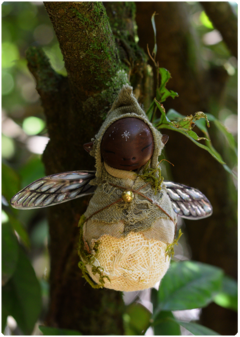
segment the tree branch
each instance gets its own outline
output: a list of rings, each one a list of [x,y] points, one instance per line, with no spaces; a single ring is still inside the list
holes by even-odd
[[[97,93],[107,88],[106,82],[106,78],[112,78],[120,68],[118,55],[107,16],[104,8],[100,2],[47,2],[44,3],[54,27],[60,46],[64,58],[65,64],[69,79],[69,84],[73,93],[79,96],[81,100],[85,101],[89,96]]]
[[[222,35],[223,39],[233,56],[238,57],[237,48],[238,50],[238,28],[237,17],[232,8],[229,2],[200,2],[206,13],[212,22],[214,26]]]
[[[56,73],[52,68],[47,57],[41,48],[29,47],[26,53],[26,58],[28,62],[28,67],[35,79],[37,84],[36,88],[41,98],[42,103],[45,110],[45,114],[47,119],[48,133],[50,138],[57,138],[60,142],[58,146],[62,147],[62,142],[60,141],[62,138],[62,134],[67,132],[66,128],[67,124],[67,115],[58,113],[62,110],[67,109],[69,103],[68,100],[68,84],[67,78]],[[56,129],[56,124],[58,126]]]
[[[153,88],[149,83],[149,76],[146,63],[147,61],[147,57],[143,50],[135,41],[138,40],[137,32],[135,23],[136,7],[135,2],[103,2],[106,10],[118,50],[121,62],[130,70],[128,72],[131,84],[133,87],[135,96],[141,101],[145,101],[146,96],[150,97],[150,95],[146,95],[146,83],[147,81],[148,88],[147,92]]]

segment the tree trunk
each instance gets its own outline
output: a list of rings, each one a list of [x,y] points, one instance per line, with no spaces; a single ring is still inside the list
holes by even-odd
[[[136,19],[138,25],[139,45],[146,51],[147,43],[153,50],[153,32],[151,24],[151,16],[156,10],[157,14],[156,19],[157,40],[158,50],[157,59],[160,65],[170,71],[172,78],[169,82],[169,88],[179,93],[179,97],[174,100],[168,99],[164,105],[166,109],[172,108],[185,115],[193,114],[197,111],[211,112],[211,98],[219,105],[227,78],[226,71],[221,67],[204,70],[199,55],[198,41],[195,33],[190,26],[187,4],[180,2],[138,2]],[[205,151],[195,146],[191,141],[177,133],[166,131],[164,132],[169,134],[170,138],[166,148],[168,159],[176,166],[171,170],[174,181],[198,188],[209,198],[213,207],[213,215],[209,218],[197,221],[186,221],[187,235],[192,253],[192,259],[221,267],[229,275],[236,278],[237,264],[237,229],[236,206],[237,195],[231,177],[218,162]],[[236,320],[236,314],[229,310],[224,309],[213,304],[202,311],[201,319],[203,324],[222,334],[233,334],[237,333]],[[217,150],[222,154],[223,141],[216,130],[211,127],[210,132],[213,143]]]
[[[130,80],[134,83],[134,87],[140,96],[144,69],[144,53],[133,43],[135,34],[134,28],[122,42],[121,36],[117,37],[116,43],[104,6],[101,2],[46,2],[45,6],[54,27],[64,59],[68,76],[64,77],[57,74],[51,67],[43,51],[37,48],[30,48],[27,53],[28,66],[37,81],[37,88],[45,112],[50,140],[44,153],[43,158],[46,174],[82,169],[94,169],[94,160],[83,149],[83,144],[90,141],[102,124],[104,114],[109,110],[121,87]],[[122,315],[124,311],[124,306],[121,293],[106,289],[96,290],[91,288],[82,277],[80,270],[77,266],[79,258],[77,253],[78,239],[78,220],[86,209],[90,198],[84,198],[50,208],[48,213],[50,237],[49,249],[51,262],[50,283],[50,305],[46,321],[46,325],[77,330],[86,335],[103,335],[112,334],[119,335],[123,334],[123,326]],[[115,9],[115,22],[123,22],[117,31],[123,35],[127,24],[134,27],[134,3],[119,3],[114,5]]]

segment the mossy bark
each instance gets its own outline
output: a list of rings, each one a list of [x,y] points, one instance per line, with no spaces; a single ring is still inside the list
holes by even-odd
[[[179,98],[169,99],[164,103],[167,112],[170,107],[185,115],[193,114],[197,111],[212,113],[212,100],[216,101],[214,105],[220,106],[224,98],[224,89],[228,76],[223,67],[216,67],[206,70],[202,64],[198,48],[198,40],[190,24],[187,4],[180,2],[138,2],[137,7],[137,21],[140,46],[146,50],[147,43],[152,51],[153,47],[153,33],[150,20],[153,13],[157,11],[156,22],[158,53],[157,59],[161,67],[167,68],[173,77],[169,82],[169,88],[179,93]],[[186,138],[175,132],[164,130],[170,137],[166,147],[167,158],[175,165],[171,171],[174,181],[198,188],[209,198],[213,207],[213,215],[209,218],[197,221],[185,221],[187,231],[183,231],[188,237],[193,259],[221,267],[225,270],[226,274],[236,278],[237,264],[237,220],[236,216],[237,202],[237,194],[230,175],[226,172],[222,166],[205,151],[199,148]],[[222,334],[236,334],[236,317],[235,312],[212,305],[203,310],[201,319],[203,324]],[[214,146],[222,154],[224,146],[222,137],[212,125],[209,131]],[[228,160],[225,154],[224,158]]]
[[[37,90],[40,96],[45,113],[50,140],[43,154],[43,161],[45,166],[46,174],[82,169],[94,169],[94,160],[83,149],[83,144],[90,141],[98,130],[103,121],[103,117],[110,108],[122,85],[131,81],[132,65],[138,62],[143,57],[144,53],[136,54],[132,49],[133,45],[129,47],[130,55],[134,56],[130,63],[127,56],[123,61],[116,43],[116,38],[113,34],[105,8],[101,2],[46,2],[45,6],[51,20],[58,39],[65,63],[67,77],[60,76],[52,68],[42,50],[34,47],[27,51],[28,67],[37,81]],[[90,198],[88,197],[50,208],[48,212],[50,239],[49,250],[51,262],[50,283],[50,300],[49,311],[45,323],[49,326],[79,330],[83,335],[103,335],[112,334],[119,335],[123,334],[123,326],[122,315],[124,311],[124,306],[121,293],[105,289],[96,290],[91,288],[82,277],[78,264],[77,246],[79,235],[78,222],[80,217],[86,209]],[[123,12],[123,18],[134,27],[134,17],[132,11]],[[141,76],[135,84],[135,88],[141,84]],[[123,2],[118,8],[125,7]]]

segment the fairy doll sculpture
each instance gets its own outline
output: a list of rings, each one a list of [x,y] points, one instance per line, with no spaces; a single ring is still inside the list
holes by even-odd
[[[121,291],[132,291],[141,290],[151,287],[165,275],[170,263],[170,257],[167,253],[174,240],[177,216],[195,220],[212,215],[212,206],[206,197],[198,190],[181,184],[164,181],[161,172],[158,159],[169,136],[161,134],[148,119],[144,111],[140,106],[133,94],[132,87],[124,85],[95,138],[93,142],[85,144],[84,148],[96,159],[96,171],[90,171],[82,170],[56,174],[37,180],[16,194],[11,201],[13,208],[26,209],[46,207],[69,201],[86,195],[93,194],[86,211],[79,221],[80,232],[79,247],[80,267],[86,280],[94,287],[104,287]]]

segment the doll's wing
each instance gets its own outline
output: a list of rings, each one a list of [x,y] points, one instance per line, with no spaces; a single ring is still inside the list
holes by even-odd
[[[185,185],[166,181],[164,181],[167,191],[168,195],[171,199],[173,208],[177,215],[183,218],[195,220],[208,217],[212,214],[212,207],[209,201],[203,193],[196,189]]]
[[[51,206],[65,202],[94,193],[96,187],[89,184],[89,183],[95,176],[95,171],[81,170],[83,171],[73,171],[51,175],[37,180],[32,183],[20,191],[11,199],[11,203],[12,207],[19,209],[30,209],[41,208]]]

